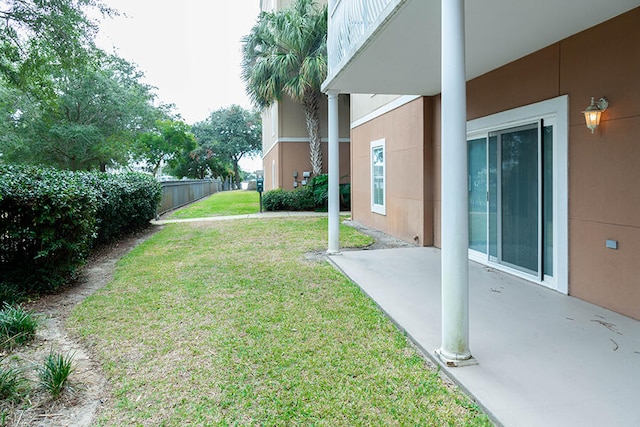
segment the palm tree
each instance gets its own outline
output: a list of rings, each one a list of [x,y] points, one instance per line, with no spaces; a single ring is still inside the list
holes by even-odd
[[[327,74],[326,40],[327,36],[327,6],[319,7],[311,0],[296,0],[290,8],[272,12],[262,12],[250,33],[242,39],[243,46],[242,77],[246,84],[248,93],[253,103],[259,108],[266,108],[285,95],[303,105],[310,144],[310,159],[313,172],[316,176],[322,173],[322,160],[319,109],[321,94],[321,85]]]

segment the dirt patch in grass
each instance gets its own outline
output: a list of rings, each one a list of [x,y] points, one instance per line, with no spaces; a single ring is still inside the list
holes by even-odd
[[[357,248],[353,250],[363,250],[384,249],[410,247],[415,247],[416,245],[379,231],[365,226],[352,220],[348,219],[343,221],[344,224],[372,237],[374,240],[373,244],[363,248]]]
[[[374,229],[363,225],[350,219],[345,219],[341,223],[355,229],[366,235],[370,236],[373,240],[372,244],[363,247],[353,248],[341,248],[341,251],[362,250],[388,249],[395,248],[416,247],[416,245]],[[324,250],[309,252],[305,254],[305,259],[310,262],[318,262],[325,261],[328,253]]]
[[[151,227],[144,231],[115,243],[98,248],[83,268],[77,280],[57,294],[47,295],[26,306],[40,316],[42,324],[38,329],[34,341],[6,355],[6,360],[24,369],[25,375],[30,381],[31,390],[27,402],[15,403],[0,401],[0,413],[6,412],[5,426],[71,426],[78,427],[91,425],[104,402],[108,400],[110,395],[108,384],[99,365],[92,356],[91,349],[86,348],[76,337],[69,335],[65,328],[66,319],[72,309],[90,295],[108,283],[112,278],[116,262],[132,249],[158,231],[160,227]],[[37,375],[35,367],[40,365],[52,349],[63,354],[73,353],[73,371],[69,378],[69,388],[64,391],[59,399],[53,401],[48,394],[37,387]]]

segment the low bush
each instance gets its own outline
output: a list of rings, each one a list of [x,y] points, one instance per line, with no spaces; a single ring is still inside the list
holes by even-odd
[[[316,204],[314,200],[312,189],[308,186],[304,186],[296,189],[288,193],[289,210],[296,211],[304,211],[313,210],[316,208]]]
[[[262,196],[262,202],[264,210],[269,211],[275,211],[286,210],[286,204],[287,192],[283,189],[275,189],[264,192]]]
[[[350,210],[351,206],[351,190],[350,183],[346,183],[344,184],[340,184],[340,195],[341,209],[346,210]]]
[[[268,211],[299,211],[314,210],[316,206],[311,188],[307,186],[290,191],[282,189],[276,189],[268,191],[263,194],[263,208]]]
[[[111,241],[123,234],[142,228],[154,217],[161,195],[161,185],[150,176],[135,173],[112,175],[102,173],[74,172],[20,165],[0,165],[0,290],[0,301],[14,301],[21,295],[54,290],[71,279],[86,259],[92,246],[97,242]]]
[[[314,201],[316,206],[324,208],[323,210],[326,210],[328,203],[328,175],[326,174],[316,176],[311,179],[310,186],[312,190]]]
[[[328,175],[324,174],[312,178],[309,185],[300,187],[296,189],[288,191],[283,189],[276,189],[268,191],[263,194],[263,208],[268,211],[280,211],[284,210],[299,211],[326,211],[328,206]],[[350,184],[340,184],[340,193],[341,209],[350,209]]]
[[[152,177],[144,174],[132,173],[114,175],[101,173],[87,173],[83,175],[84,181],[96,191],[98,203],[96,218],[97,233],[96,240],[100,242],[112,241],[124,234],[139,230],[148,225],[149,220],[155,217],[157,207],[160,202],[161,194],[161,184]]]
[[[95,192],[88,188],[78,174],[46,168],[23,166],[0,165],[0,281],[15,285],[28,293],[57,288],[67,280],[88,255],[95,232],[96,213],[98,204]]]

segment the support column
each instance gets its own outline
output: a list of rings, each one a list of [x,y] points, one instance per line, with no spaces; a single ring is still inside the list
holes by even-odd
[[[435,352],[447,366],[460,366],[476,363],[469,349],[469,295],[468,272],[468,203],[466,121],[465,31],[464,0],[442,0],[442,156],[441,160],[442,204],[441,219],[442,239],[442,347]]]
[[[340,221],[339,170],[339,131],[338,92],[329,90],[328,95],[328,197],[328,254],[337,254],[340,250],[340,236],[339,227]]]

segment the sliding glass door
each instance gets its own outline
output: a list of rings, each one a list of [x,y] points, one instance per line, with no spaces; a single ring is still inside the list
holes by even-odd
[[[553,125],[545,125],[541,120],[526,125],[492,131],[468,141],[469,201],[469,246],[471,250],[485,255],[489,262],[500,264],[543,280],[545,275],[553,277],[553,171]]]

